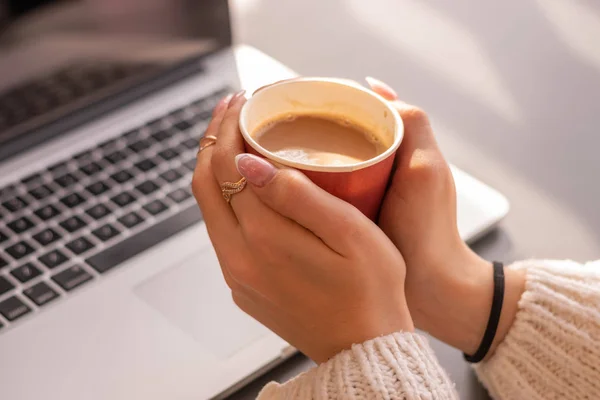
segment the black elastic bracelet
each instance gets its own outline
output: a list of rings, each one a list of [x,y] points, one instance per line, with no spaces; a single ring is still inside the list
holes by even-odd
[[[471,363],[477,363],[483,360],[487,354],[492,344],[495,337],[501,314],[503,304],[505,288],[505,281],[503,264],[499,262],[494,262],[493,267],[494,289],[492,305],[488,322],[483,338],[479,347],[476,352],[472,355],[463,354],[465,360]]]

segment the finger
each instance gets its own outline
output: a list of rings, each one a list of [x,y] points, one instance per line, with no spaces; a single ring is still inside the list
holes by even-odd
[[[398,100],[398,96],[396,92],[388,85],[381,81],[375,78],[371,77],[366,77],[365,79],[373,91],[385,98],[386,100],[393,101]]]
[[[412,153],[417,149],[428,149],[438,151],[438,147],[427,114],[422,110],[399,100],[396,92],[390,86],[383,82],[372,77],[366,77],[365,79],[373,91],[380,95],[391,102],[399,113],[404,123],[404,137],[400,153],[407,152]]]
[[[447,168],[447,163],[440,149],[439,148],[427,115],[424,111],[417,107],[406,104],[394,104],[399,113],[403,121],[404,127],[404,137],[396,156],[396,161],[398,168],[407,167],[415,168],[432,167],[442,167]]]
[[[221,99],[213,111],[212,118],[207,127],[199,142],[199,148],[197,156],[196,169],[200,166],[200,168],[203,168],[202,161],[200,160],[204,160],[204,167],[211,158],[209,153],[212,153],[212,149],[208,149],[213,146],[208,146],[204,139],[207,137],[217,137],[218,135],[219,129],[229,103],[233,96],[231,93]],[[204,157],[200,157],[203,152]],[[202,148],[203,145],[207,147]]]
[[[324,191],[313,183],[304,175],[298,171],[291,169],[278,169],[264,159],[248,154],[242,154],[236,158],[236,164],[239,171],[248,181],[260,201],[279,214],[294,221],[312,232],[322,240],[325,244],[338,253],[343,255],[347,253],[348,238],[353,236],[370,222],[362,213],[349,204]]]
[[[201,210],[211,238],[215,242],[220,240],[230,234],[232,229],[236,229],[238,225],[235,215],[229,206],[224,200],[222,196],[220,187],[213,173],[211,163],[212,153],[215,146],[210,146],[199,152],[197,159],[196,167],[192,179],[192,191]],[[230,95],[221,100],[213,112],[213,117],[206,131],[206,135],[212,135],[218,137],[219,133],[219,128],[226,112],[228,103],[231,99]]]
[[[239,117],[242,107],[246,100],[242,93],[240,93],[232,99],[224,116],[219,131],[219,138],[214,148],[211,164],[216,178],[220,185],[227,183],[238,183],[242,177],[237,170],[235,166],[235,157],[239,154],[245,151],[244,141],[239,128]],[[242,202],[252,202],[247,191],[243,190],[241,192],[234,194],[231,199],[231,206],[236,214],[238,211],[238,204]]]

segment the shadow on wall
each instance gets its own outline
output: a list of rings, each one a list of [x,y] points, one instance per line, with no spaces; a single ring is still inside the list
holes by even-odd
[[[270,8],[262,1],[254,0],[255,8],[249,4],[241,21],[239,34],[245,41],[276,57],[304,75],[339,75],[359,80],[369,73],[392,84],[407,101],[421,105],[437,121],[455,133],[457,139],[471,144],[480,152],[551,199],[582,230],[593,233],[595,243],[600,237],[600,186],[598,182],[600,137],[597,133],[600,120],[600,6],[591,0],[508,0],[504,2],[487,2],[431,0],[308,0],[301,2],[277,2]],[[550,230],[554,225],[550,214],[542,219]],[[487,175],[484,164],[482,170],[468,170],[476,175]],[[460,166],[461,160],[452,159]],[[510,188],[499,188],[510,193]]]

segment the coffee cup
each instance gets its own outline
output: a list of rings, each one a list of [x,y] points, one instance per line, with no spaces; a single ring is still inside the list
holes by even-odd
[[[395,155],[402,141],[404,130],[402,121],[398,113],[389,102],[377,94],[352,81],[332,78],[314,78],[304,77],[278,82],[262,88],[253,95],[242,108],[239,123],[246,145],[246,151],[265,158],[279,165],[296,169],[302,172],[318,186],[335,196],[351,204],[372,220],[376,220],[392,169]],[[343,120],[362,127],[385,144],[385,150],[373,158],[352,164],[340,165],[317,165],[285,158],[266,149],[258,143],[254,134],[259,128],[267,123],[291,115],[327,115],[335,119]]]

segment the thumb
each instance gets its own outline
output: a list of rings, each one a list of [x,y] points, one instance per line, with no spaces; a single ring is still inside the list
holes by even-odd
[[[370,222],[362,213],[348,203],[328,193],[316,185],[302,173],[294,169],[288,168],[279,169],[265,159],[249,154],[242,153],[236,156],[235,161],[239,173],[244,176],[256,195],[263,203],[276,212],[311,231],[322,240],[331,248],[341,253],[345,250],[344,241],[345,235],[340,235],[340,232],[354,231],[358,225],[362,226],[363,220]],[[353,227],[346,226],[354,223]]]
[[[404,136],[402,145],[399,153],[408,153],[412,154],[416,149],[439,151],[429,119],[426,113],[419,108],[401,101],[395,91],[388,85],[381,81],[371,77],[365,79],[373,91],[392,103],[395,108],[399,113],[404,123]]]

